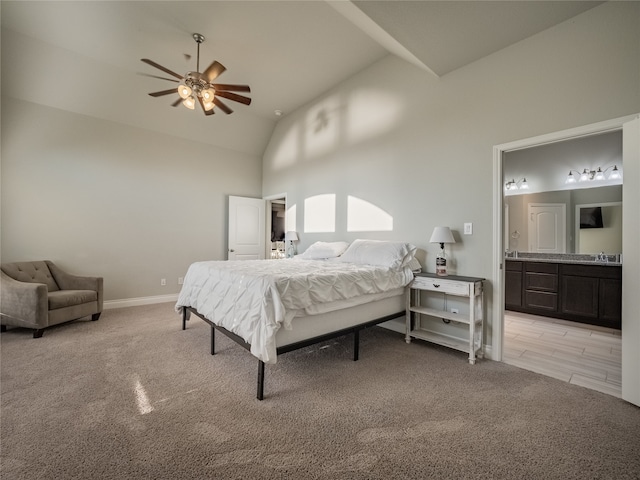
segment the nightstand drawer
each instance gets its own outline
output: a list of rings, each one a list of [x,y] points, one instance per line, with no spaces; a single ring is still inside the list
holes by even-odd
[[[411,285],[411,288],[445,293],[450,295],[469,296],[470,294],[470,284],[466,282],[436,278],[421,277],[417,275],[414,279]]]

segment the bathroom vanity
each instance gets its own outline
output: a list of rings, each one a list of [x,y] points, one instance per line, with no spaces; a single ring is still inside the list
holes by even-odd
[[[595,261],[593,256],[551,255],[522,254],[515,258],[505,258],[505,308],[509,310],[562,319],[619,329],[621,329],[622,266],[614,256],[612,261]]]

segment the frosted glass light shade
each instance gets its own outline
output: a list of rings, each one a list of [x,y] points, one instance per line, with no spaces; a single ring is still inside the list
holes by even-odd
[[[189,96],[182,102],[184,106],[185,106],[188,108],[193,110],[195,107],[195,99],[191,96]]]
[[[178,90],[179,96],[185,100],[189,97],[191,96],[192,90],[191,88],[183,84],[178,85]]]
[[[567,184],[571,184],[576,182],[576,180],[571,171],[570,171],[566,179],[565,183]]]
[[[215,93],[213,89],[209,88],[208,89],[202,90],[201,95],[202,98],[205,103],[207,102],[211,102],[213,100],[214,96]]]
[[[617,169],[617,165],[616,167],[615,165],[610,175],[609,176],[609,180],[617,180],[622,178],[621,172]]]

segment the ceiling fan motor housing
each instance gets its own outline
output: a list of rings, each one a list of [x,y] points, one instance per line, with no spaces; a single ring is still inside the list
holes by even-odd
[[[209,88],[213,88],[213,86],[209,84],[203,74],[196,72],[188,72],[185,76],[184,83],[200,98],[202,90]]]

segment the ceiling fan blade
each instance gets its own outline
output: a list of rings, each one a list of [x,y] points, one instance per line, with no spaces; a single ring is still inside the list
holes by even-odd
[[[214,97],[213,102],[218,108],[224,112],[224,113],[229,114],[233,113],[233,110],[232,110],[226,105],[222,102],[216,97]]]
[[[217,91],[216,89],[216,96],[222,97],[231,100],[248,105],[251,103],[251,99],[247,97],[230,92],[224,91]]]
[[[215,61],[202,73],[207,80],[209,84],[210,83],[227,69],[220,62]]]
[[[155,75],[147,74],[143,73],[139,73],[137,74],[143,76],[148,77],[155,78],[168,81],[175,82],[179,82],[179,80],[163,77]]]
[[[149,59],[141,59],[141,61],[161,70],[168,74],[173,76],[179,79],[183,79],[183,76],[180,75],[166,68]]]
[[[173,107],[177,107],[182,101],[183,103],[183,99],[179,97],[175,102],[170,105]]]
[[[157,97],[166,95],[174,93],[177,93],[177,88],[173,88],[173,89],[166,90],[155,92],[149,93],[149,95],[153,97]]]
[[[197,97],[200,104],[205,115],[207,116],[212,115],[215,113],[213,107],[212,109],[207,111],[205,108],[204,103],[204,102],[201,97]]]
[[[250,87],[247,85],[241,85],[221,84],[212,84],[215,89],[221,91],[237,91],[250,92]]]

